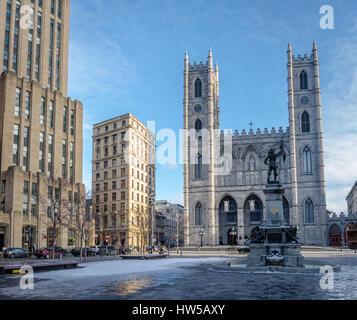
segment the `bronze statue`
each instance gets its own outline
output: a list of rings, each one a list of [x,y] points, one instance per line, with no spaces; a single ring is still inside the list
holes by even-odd
[[[258,226],[252,229],[250,237],[251,243],[264,243],[264,233]]]
[[[297,235],[297,228],[295,227],[291,227],[291,228],[287,230],[286,235],[286,242],[289,243],[298,243],[298,239],[299,239]]]
[[[267,165],[269,165],[267,183],[279,183],[277,178],[278,176],[278,159],[279,157],[283,157],[283,161],[287,160],[286,159],[286,154],[284,150],[283,142],[281,142],[280,147],[279,153],[275,153],[275,151],[272,147],[270,150],[267,157],[264,162]],[[274,181],[270,181],[270,177],[273,171],[274,173]]]

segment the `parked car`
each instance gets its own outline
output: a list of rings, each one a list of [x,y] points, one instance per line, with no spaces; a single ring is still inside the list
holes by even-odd
[[[4,256],[6,258],[12,258],[10,259],[19,258],[26,258],[28,256],[28,252],[25,250],[21,248],[10,248],[5,251]]]
[[[250,248],[249,245],[246,245],[246,246],[239,248],[238,249],[238,253],[241,254],[250,252]]]
[[[133,250],[134,249],[127,247],[127,249],[126,247],[124,251],[125,253],[126,254],[131,254]]]
[[[92,248],[82,248],[82,256],[94,256],[95,254]],[[80,256],[80,248],[74,248],[71,250],[71,254],[75,256]]]
[[[92,249],[93,253],[97,255],[99,252],[101,246],[99,245],[94,245],[96,246],[91,246],[90,249]]]
[[[53,257],[53,252],[52,248],[42,248],[40,249],[35,251],[34,255],[39,259],[41,258],[45,258],[48,259]],[[55,250],[55,258],[59,258],[63,256],[63,251]]]
[[[68,255],[68,253],[66,249],[64,249],[61,247],[56,246],[55,249],[56,252],[58,252],[64,256]],[[53,249],[51,248],[47,248],[51,250]]]
[[[98,255],[114,255],[118,254],[118,252],[116,248],[112,246],[101,246],[99,250]]]

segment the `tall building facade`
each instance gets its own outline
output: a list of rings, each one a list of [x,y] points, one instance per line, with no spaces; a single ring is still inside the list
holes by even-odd
[[[211,50],[206,64],[190,64],[187,53],[185,57],[184,78],[184,129],[190,130],[185,134],[184,153],[185,157],[184,176],[185,245],[199,245],[202,232],[204,244],[209,245],[243,244],[255,226],[262,224],[266,218],[265,197],[263,191],[267,181],[267,166],[263,163],[270,148],[278,149],[282,143],[288,156],[285,162],[281,162],[279,179],[285,191],[284,200],[284,215],[287,222],[298,228],[301,243],[315,245],[327,245],[327,225],[323,145],[318,56],[315,42],[311,55],[294,57],[289,43],[288,50],[288,95],[289,127],[285,130],[253,130],[230,133],[220,132],[217,140],[213,137],[220,125],[219,88],[219,74],[218,65],[214,67]],[[230,154],[225,154],[225,139],[232,142]],[[229,172],[222,174],[218,166],[231,164]],[[225,158],[224,162],[219,162],[221,156]]]
[[[182,205],[165,200],[156,201],[156,211],[164,215],[165,217],[164,222],[164,226],[165,244],[168,245],[169,243],[183,245],[184,243],[184,208]],[[160,242],[160,239],[157,240]]]
[[[82,154],[83,142],[82,138],[83,112],[82,102],[67,97],[69,14],[69,0],[0,0],[0,60],[2,71],[0,79],[0,113],[1,181],[2,185],[0,219],[0,247],[45,247],[54,244],[53,232],[46,208],[41,206],[42,200],[52,197],[59,187],[66,185],[65,200],[68,205],[75,202],[78,194],[84,190],[82,183]],[[76,231],[70,228],[68,223],[66,227],[60,226],[58,231],[57,245],[67,248],[70,239],[76,239]]]
[[[96,243],[109,245],[143,249],[151,243],[154,208],[149,198],[154,198],[156,173],[155,164],[155,135],[135,117],[131,113],[98,123],[93,126],[92,195],[92,206],[96,220]]]

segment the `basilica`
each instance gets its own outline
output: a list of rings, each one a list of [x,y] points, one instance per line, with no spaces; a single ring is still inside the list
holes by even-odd
[[[287,54],[287,85],[289,118],[287,128],[241,131],[235,130],[231,135],[231,148],[230,152],[231,170],[226,174],[217,173],[216,155],[221,153],[225,133],[221,134],[220,139],[213,139],[214,131],[220,128],[219,85],[219,66],[213,64],[213,57],[210,49],[207,63],[190,63],[187,52],[184,61],[184,92],[183,107],[185,132],[194,130],[198,145],[203,144],[207,147],[192,148],[194,136],[186,134],[184,146],[185,163],[184,168],[185,245],[191,246],[204,245],[222,245],[243,244],[250,235],[252,229],[263,223],[266,218],[265,197],[263,191],[267,182],[267,166],[263,163],[271,147],[275,149],[282,145],[286,153],[286,161],[280,161],[279,180],[285,191],[283,199],[284,216],[287,223],[297,227],[300,242],[305,245],[327,245],[327,227],[324,156],[319,75],[319,67],[317,47],[314,42],[311,55],[294,56],[289,43]],[[202,139],[203,132],[208,132],[209,140]],[[206,157],[209,161],[202,161]]]

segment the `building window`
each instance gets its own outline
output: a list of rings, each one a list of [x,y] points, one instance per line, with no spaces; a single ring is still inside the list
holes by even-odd
[[[53,135],[49,135],[48,138],[48,176],[51,177],[53,176]]]
[[[70,128],[71,132],[71,135],[74,135],[75,133],[75,113],[73,109],[71,109],[70,123],[71,129]]]
[[[302,130],[303,133],[307,133],[310,132],[310,127],[309,114],[305,111],[304,111],[301,116],[301,120]]]
[[[31,103],[30,99],[31,95],[29,91],[26,91],[25,100],[25,113],[24,111],[25,116],[25,120],[29,120],[30,118]]]
[[[37,207],[38,189],[38,184],[36,183],[32,183],[31,196],[31,215],[35,217],[36,215],[37,217]]]
[[[19,117],[20,116],[20,112],[21,96],[21,88],[16,88],[16,98],[15,102],[14,113],[15,117]]]
[[[12,68],[14,72],[17,72],[18,62],[18,51],[19,33],[20,13],[20,9],[21,5],[20,1],[16,1],[15,21],[14,35],[13,48],[13,64]]]
[[[19,165],[19,126],[20,125],[16,124],[14,126],[14,131],[13,148],[13,165]]]
[[[41,31],[42,17],[42,13],[40,12],[38,13],[37,22],[37,26],[36,53],[36,57],[35,74],[35,78],[38,82],[39,81],[40,69],[40,61],[41,51],[40,53],[41,47]],[[42,5],[42,0],[41,2],[41,7]]]
[[[199,203],[197,203],[195,209],[195,226],[202,226],[203,224],[203,214],[202,205]]]
[[[51,0],[51,14],[54,14],[55,6],[55,2],[54,1],[56,0]]]
[[[28,152],[29,146],[29,127],[24,127],[24,137],[23,154],[23,170],[27,172],[28,171],[29,159],[29,150]]]
[[[24,181],[23,190],[23,214],[24,216],[28,216],[28,199],[29,185],[28,181]]]
[[[32,59],[33,39],[33,26],[34,16],[34,12],[33,8],[30,8],[29,19],[28,39],[28,44],[27,63],[27,80],[30,81],[32,72]]]
[[[195,84],[195,95],[196,99],[198,97],[202,97],[202,81],[200,79],[196,79]]]
[[[70,182],[73,183],[74,179],[74,151],[75,153],[74,148],[74,142],[70,142]]]
[[[261,201],[257,196],[253,194],[247,198],[244,204],[244,215],[250,215],[250,221],[253,222],[261,222],[263,215],[263,206]]]
[[[12,10],[11,9],[11,1],[8,0],[7,3],[6,16],[5,35],[4,47],[3,66],[2,71],[6,71],[8,68],[9,64],[8,60],[9,56],[9,44],[10,32],[11,14]]]
[[[312,162],[311,151],[309,147],[305,147],[303,151],[303,170],[304,174],[312,174]]]
[[[62,17],[62,0],[58,0],[58,6],[57,10],[58,14],[58,18],[61,19]]]
[[[52,101],[50,101],[49,106],[49,122],[50,128],[53,128],[54,126],[54,102]]]
[[[41,102],[40,119],[40,125],[44,125],[45,120],[46,108],[46,101],[44,97],[41,97]]]
[[[300,74],[300,88],[301,90],[305,90],[308,89],[308,78],[307,73],[303,70]]]
[[[4,193],[6,192],[6,180],[2,180],[1,188],[1,192]]]
[[[202,178],[202,158],[201,154],[198,154],[196,158],[195,171],[195,178],[198,179]]]
[[[51,17],[50,22],[50,32],[49,51],[49,58],[48,77],[48,87],[51,88],[52,88],[52,77],[53,55],[53,49],[54,31],[54,21]],[[51,3],[51,12],[52,10],[52,5],[54,5],[55,4]],[[55,0],[50,0],[53,1]],[[54,11],[54,6],[53,9]]]
[[[67,107],[64,107],[63,110],[63,132],[67,132],[67,128],[68,122],[67,124],[68,116],[68,111]]]
[[[305,202],[305,223],[308,224],[313,224],[314,222],[314,206],[312,201],[309,197]]]
[[[122,191],[121,194],[121,200],[125,200],[125,191]]]
[[[67,140],[63,139],[62,144],[62,176],[63,178],[67,178]]]
[[[202,128],[202,121],[199,119],[197,119],[195,123],[195,129],[198,133]]]

